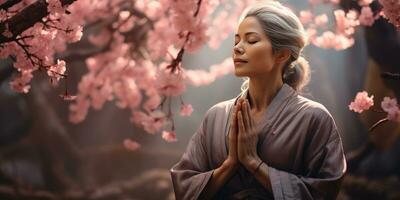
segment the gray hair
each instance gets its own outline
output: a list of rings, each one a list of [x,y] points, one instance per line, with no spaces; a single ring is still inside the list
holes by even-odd
[[[272,49],[273,53],[283,49],[288,49],[291,53],[290,57],[283,69],[282,76],[283,82],[289,85],[297,91],[300,91],[309,82],[310,74],[310,68],[307,61],[302,55],[302,51],[307,42],[307,35],[298,17],[288,8],[280,4],[279,2],[271,0],[256,4],[246,9],[240,18],[239,23],[247,17],[255,17],[261,25],[265,33],[271,41]],[[248,77],[241,87],[242,91],[248,90]]]

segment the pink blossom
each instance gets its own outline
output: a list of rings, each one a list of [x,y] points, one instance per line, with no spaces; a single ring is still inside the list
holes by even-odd
[[[129,150],[134,151],[138,150],[141,146],[139,143],[133,140],[129,139],[125,139],[123,142],[124,147]]]
[[[61,2],[60,0],[46,0],[47,4],[48,2],[48,6],[47,8],[49,13],[53,14],[58,13],[62,14],[63,13],[65,12],[64,8],[62,7]]]
[[[209,72],[208,72],[204,70],[185,70],[185,76],[188,82],[193,85],[196,86],[200,86],[207,85],[213,82],[215,79],[227,74],[232,73],[234,69],[233,64],[232,58],[228,58],[218,64],[215,64],[211,66]]]
[[[359,113],[361,113],[365,110],[368,110],[374,104],[373,100],[373,96],[369,97],[367,92],[363,91],[364,92],[358,92],[356,96],[354,101],[349,105],[349,109]]]
[[[314,45],[319,46],[317,47],[327,48],[331,48],[335,46],[335,35],[334,33],[330,31],[327,31],[322,34],[322,35],[317,37],[312,41]]]
[[[69,105],[70,113],[69,120],[73,123],[78,123],[82,121],[86,118],[87,113],[90,106],[90,102],[89,99],[86,98],[78,95],[75,102]]]
[[[64,76],[62,75],[65,75],[66,68],[65,63],[65,61],[61,60],[57,60],[57,64],[53,65],[49,68],[47,72],[50,77],[55,81],[60,81],[58,80]]]
[[[299,18],[302,23],[303,25],[304,23],[304,25],[309,23],[313,21],[314,16],[311,11],[307,10],[302,10],[301,12],[300,10],[300,14]]]
[[[307,35],[310,39],[311,40],[307,42],[309,42],[313,39],[310,38],[314,38],[317,33],[317,30],[314,28],[308,28],[306,29]]]
[[[133,109],[138,107],[142,101],[142,94],[141,94],[137,85],[134,80],[126,78],[125,78],[121,81],[115,82],[113,85],[113,90],[115,95],[118,99],[117,104],[117,106],[121,108],[125,108],[127,107]]]
[[[399,15],[400,11],[400,1],[398,0],[379,0],[379,3],[382,5],[383,9],[384,17],[388,19],[390,23],[394,24],[395,28],[396,26],[399,31],[400,29],[400,19]]]
[[[145,131],[151,134],[154,134],[162,128],[164,124],[165,119],[165,115],[163,112],[159,111],[155,111],[148,113],[150,114],[143,113],[145,112],[134,111],[132,117],[131,116],[131,121],[141,126],[145,129]]]
[[[337,50],[341,50],[346,49],[354,45],[354,38],[352,37],[350,37],[340,34],[335,36],[334,44],[333,48],[335,48]]]
[[[188,51],[189,52],[194,52],[207,42],[209,38],[206,34],[207,26],[207,24],[203,23],[199,23],[195,28],[191,30],[192,32],[190,33],[192,33],[189,37],[188,43],[186,44],[186,48]]]
[[[336,21],[336,29],[338,34],[342,34],[348,36],[353,34],[355,30],[354,27],[358,26],[359,25],[359,21],[357,19],[357,12],[353,10],[351,10],[346,13],[342,10],[338,9],[340,10],[335,10],[334,13]]]
[[[392,121],[399,122],[400,122],[400,110],[397,106],[397,108],[393,108],[386,113],[388,113],[387,118]]]
[[[32,77],[32,72],[29,70],[23,70],[15,79],[10,82],[10,84],[11,88],[17,92],[22,93],[28,93],[30,87],[28,84],[31,80],[33,76]]]
[[[168,142],[176,142],[177,140],[175,131],[163,131],[162,134],[162,138]]]
[[[232,32],[234,28],[234,23],[224,23],[230,19],[236,14],[225,11],[221,11],[214,19],[206,32],[207,36],[209,37],[208,46],[213,49],[217,49],[220,45],[222,41],[228,37],[230,32]]]
[[[190,104],[182,104],[180,110],[180,115],[183,116],[190,116],[193,111],[192,105]]]
[[[388,113],[387,118],[390,120],[400,122],[400,110],[398,106],[396,98],[392,98],[394,99],[388,97],[384,97],[383,101],[381,102],[381,106],[384,111]]]
[[[161,98],[158,94],[154,93],[154,94],[150,96],[150,98],[146,101],[144,106],[145,110],[150,111],[151,111],[157,108],[161,103]]]
[[[187,70],[185,71],[187,79],[191,85],[198,86],[207,85],[211,83],[215,80],[215,77],[210,73],[204,70]]]
[[[393,109],[395,106],[397,109],[398,105],[396,98],[384,97],[383,101],[381,102],[381,106],[384,111],[388,112],[388,111]]]
[[[315,45],[322,48],[333,48],[337,50],[342,50],[347,48],[353,45],[354,43],[354,39],[350,37],[340,34],[335,35],[334,33],[330,31],[326,31],[320,36],[312,38],[312,40],[311,42]]]
[[[315,20],[315,24],[318,26],[322,26],[327,24],[328,20],[328,18],[326,14],[322,14],[317,16],[316,15],[314,22]]]
[[[233,65],[233,61],[231,58],[227,58],[220,63],[214,64],[210,66],[210,70],[209,70],[212,76],[216,77],[214,78],[218,78],[220,77],[228,74],[233,73],[234,69]]]
[[[168,96],[178,96],[182,94],[185,89],[186,91],[186,86],[184,83],[184,73],[178,70],[173,73],[171,73],[169,69],[166,68],[166,64],[165,63],[160,66],[160,67],[157,74],[157,82],[159,93]]]
[[[371,9],[369,6],[366,6],[362,7],[360,16],[359,17],[360,24],[364,25],[365,26],[372,26],[372,25],[374,22],[375,21],[372,10]]]
[[[75,26],[72,30],[67,33],[67,38],[69,42],[76,42],[80,40],[83,34],[82,32],[82,28],[83,30],[82,26]]]

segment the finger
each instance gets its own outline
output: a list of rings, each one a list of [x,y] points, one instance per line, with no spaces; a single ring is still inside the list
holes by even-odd
[[[236,133],[237,129],[237,120],[236,105],[235,108],[234,112],[233,112],[231,117],[232,117],[231,121],[231,125],[232,131]]]
[[[238,114],[238,120],[239,134],[244,133],[244,129],[245,131],[244,127],[243,116],[242,111],[239,111]]]
[[[239,99],[237,103],[236,115],[238,111],[241,110],[242,106],[241,107],[242,102],[241,104],[241,99]]]
[[[247,111],[248,117],[248,122],[250,127],[253,127],[254,123],[253,119],[251,115],[251,110],[250,105],[248,100],[246,100]]]
[[[248,122],[248,116],[246,103],[245,99],[242,103],[242,117],[245,131],[246,130],[248,130],[249,123]]]
[[[243,108],[244,107],[245,112],[243,117],[244,119],[244,123],[246,127],[246,130],[250,130],[249,128],[251,127],[250,116],[250,110],[248,106],[248,102],[246,99],[244,102]]]

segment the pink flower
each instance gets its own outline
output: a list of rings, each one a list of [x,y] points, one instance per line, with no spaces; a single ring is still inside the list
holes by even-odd
[[[400,1],[396,0],[379,0],[379,3],[382,5],[383,9],[384,17],[388,19],[390,23],[394,24],[397,29],[400,30],[400,19],[399,15],[400,11]]]
[[[192,33],[189,37],[188,43],[186,44],[186,48],[188,51],[189,52],[194,52],[198,49],[209,40],[209,38],[206,34],[207,26],[207,24],[203,23],[198,23],[192,31],[191,29],[191,33]]]
[[[70,42],[76,42],[80,40],[83,34],[82,31],[83,30],[82,26],[75,26],[72,30],[67,33],[67,40]]]
[[[383,101],[381,102],[381,106],[384,111],[389,112],[389,110],[393,110],[394,107],[398,108],[398,106],[396,98],[391,99],[390,97],[384,97]]]
[[[184,82],[184,75],[182,71],[178,70],[173,73],[170,72],[170,69],[166,69],[166,65],[164,62],[160,68],[157,75],[158,79],[158,89],[159,93],[168,96],[178,96],[182,94],[186,88],[186,86]]]
[[[146,109],[145,110],[149,111],[149,112],[157,108],[161,103],[161,97],[157,94],[153,94],[149,96],[151,97],[146,101],[144,106],[142,106]]]
[[[78,96],[74,104],[70,104],[69,109],[70,109],[70,113],[69,120],[73,123],[78,123],[83,121],[86,117],[88,110],[90,106],[90,100],[84,97]]]
[[[325,31],[322,35],[314,38],[312,38],[311,42],[315,45],[322,48],[333,48],[337,50],[342,50],[347,48],[353,45],[354,43],[354,39],[345,35],[341,34],[336,34],[336,36],[333,32],[329,31]]]
[[[176,142],[177,140],[175,131],[163,131],[162,134],[162,138],[168,142]]]
[[[390,120],[400,122],[400,110],[398,106],[396,98],[390,99],[392,98],[386,97],[385,96],[382,102],[381,101],[381,106],[384,111],[388,113],[387,118]]]
[[[303,10],[301,11],[300,12],[300,16],[299,18],[303,25],[307,24],[313,21],[314,16],[313,15],[311,11],[307,10]]]
[[[358,92],[354,101],[349,105],[349,109],[359,113],[361,113],[365,110],[368,110],[374,104],[373,100],[373,96],[369,97],[367,92],[363,91],[364,92]]]
[[[328,18],[326,14],[322,14],[317,16],[316,15],[314,22],[315,20],[315,24],[318,26],[322,26],[324,25],[328,22]]]
[[[61,1],[59,0],[47,0],[45,1],[49,4],[48,5],[47,9],[49,13],[53,14],[57,13],[61,14],[65,12],[63,6],[62,8]]]
[[[180,114],[182,116],[190,116],[193,111],[192,105],[190,104],[183,104],[181,105]]]
[[[129,150],[134,151],[138,150],[139,149],[141,145],[137,142],[133,140],[129,139],[125,139],[123,142],[124,147]]]
[[[66,69],[66,65],[65,61],[61,60],[57,60],[57,64],[53,65],[49,68],[47,72],[48,74],[53,80],[58,81],[59,81],[60,77],[61,79],[65,73]]]
[[[375,21],[372,10],[371,9],[369,6],[365,6],[363,7],[362,7],[360,16],[359,17],[360,24],[364,25],[365,26],[371,26],[374,22]]]
[[[211,83],[217,79],[215,78],[218,78],[222,76],[233,72],[234,68],[233,66],[233,62],[231,58],[228,58],[221,62],[221,63],[210,66],[210,72],[208,72],[204,70],[200,70],[194,69],[196,70],[191,70],[189,69],[184,71],[185,73],[186,80],[191,84],[195,86],[198,86],[207,85]]]
[[[312,40],[312,38],[314,38],[317,33],[317,30],[314,28],[307,28],[306,31],[308,37],[311,38],[310,40]]]
[[[213,49],[217,49],[220,45],[222,41],[223,41],[228,37],[230,32],[232,32],[234,28],[234,24],[232,23],[224,23],[229,20],[230,20],[235,13],[224,11],[222,11],[218,13],[218,14],[211,23],[207,31],[207,34],[210,38],[208,43],[209,47]]]
[[[143,112],[135,111],[133,112],[133,116],[131,117],[131,121],[141,126],[145,129],[145,131],[151,134],[154,134],[162,128],[164,124],[165,118],[165,113],[161,112],[163,111],[156,110],[158,111],[154,111],[149,114],[147,114]]]
[[[317,37],[312,41],[314,45],[315,45],[322,48],[330,48],[334,47],[335,35],[333,32],[329,31],[324,31],[322,35]]]
[[[352,35],[356,29],[353,28],[359,25],[359,21],[357,19],[357,12],[353,10],[351,10],[346,13],[342,10],[338,9],[340,10],[335,10],[334,13],[336,21],[336,29],[338,34],[342,34],[348,36]]]
[[[399,122],[400,122],[400,110],[397,106],[396,108],[392,108],[394,109],[388,111],[388,113],[387,118],[392,121]]]
[[[28,93],[30,87],[31,86],[27,85],[31,80],[33,76],[31,71],[29,70],[23,70],[18,77],[17,77],[12,81],[10,83],[11,88],[17,92],[22,93]]]

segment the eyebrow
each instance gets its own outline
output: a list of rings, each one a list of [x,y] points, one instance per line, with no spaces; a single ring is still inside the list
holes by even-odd
[[[254,34],[259,34],[256,32],[246,32],[245,35]],[[235,38],[237,36],[239,36],[239,34],[235,34]]]

